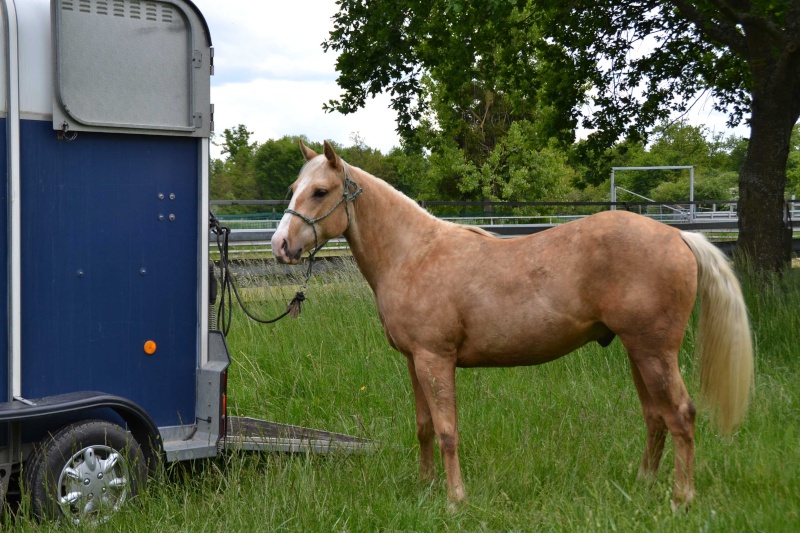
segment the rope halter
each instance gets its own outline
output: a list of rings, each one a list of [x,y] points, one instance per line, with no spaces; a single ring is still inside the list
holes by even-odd
[[[315,240],[314,250],[309,253],[309,264],[306,279],[306,285],[311,275],[311,272],[316,253],[328,242],[319,243],[318,235],[315,224],[330,216],[340,205],[344,204],[347,220],[347,225],[345,229],[342,233],[346,232],[349,227],[351,221],[348,207],[348,203],[354,202],[357,197],[363,192],[363,188],[350,178],[349,167],[344,161],[342,161],[345,179],[343,192],[342,196],[334,206],[324,214],[315,218],[311,218],[288,207],[283,214],[290,214],[298,217],[311,226]]]

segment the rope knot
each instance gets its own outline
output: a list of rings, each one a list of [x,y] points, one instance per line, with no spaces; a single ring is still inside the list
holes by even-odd
[[[289,304],[287,310],[288,314],[293,318],[298,318],[301,312],[302,304],[306,299],[305,294],[301,291],[302,292],[297,292],[295,296]]]

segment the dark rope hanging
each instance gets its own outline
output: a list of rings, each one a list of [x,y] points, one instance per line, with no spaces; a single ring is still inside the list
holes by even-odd
[[[286,310],[278,316],[272,319],[263,319],[255,316],[247,309],[239,295],[229,263],[228,254],[230,228],[221,225],[219,220],[210,212],[210,229],[216,236],[216,241],[220,256],[219,263],[221,280],[220,285],[220,301],[218,311],[218,318],[221,330],[226,337],[230,329],[232,318],[232,299],[234,295],[240,307],[249,318],[259,323],[266,324],[274,323],[288,315],[295,319],[300,314],[302,303],[305,299],[304,291],[299,291],[288,305]],[[306,280],[306,284],[311,274],[311,265],[309,265]]]

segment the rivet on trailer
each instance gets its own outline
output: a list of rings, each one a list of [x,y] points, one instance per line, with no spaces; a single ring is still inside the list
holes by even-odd
[[[205,19],[189,0],[0,0],[0,88],[0,166],[5,182],[0,188],[0,214],[8,230],[0,233],[1,272],[0,299],[6,303],[0,323],[0,342],[7,346],[0,360],[0,457],[0,505],[24,485],[36,515],[77,521],[101,520],[136,494],[159,464],[215,456],[224,448],[297,452],[358,451],[367,441],[353,437],[247,418],[226,417],[226,376],[230,359],[223,334],[217,328],[213,312],[216,282],[209,265],[208,188],[209,137],[213,128],[213,107],[209,100],[214,51]]]

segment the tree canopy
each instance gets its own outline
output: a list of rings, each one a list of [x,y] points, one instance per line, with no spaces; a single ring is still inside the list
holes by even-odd
[[[671,115],[684,112],[700,98],[710,96],[718,109],[728,113],[731,125],[748,118],[751,128],[750,145],[739,174],[740,202],[740,245],[763,270],[779,270],[786,264],[787,226],[782,216],[791,131],[800,116],[800,0],[673,0],[669,1],[563,0],[340,0],[340,10],[334,17],[334,27],[323,47],[340,53],[337,62],[342,98],[327,103],[328,109],[349,113],[361,107],[369,96],[388,90],[398,117],[398,131],[411,143],[418,140],[416,130],[430,112],[433,101],[424,81],[428,76],[436,86],[436,99],[456,109],[465,109],[464,87],[479,86],[486,95],[504,95],[513,110],[538,110],[536,125],[551,138],[569,145],[579,125],[594,130],[577,154],[589,166],[607,162],[608,150],[620,140],[644,140],[653,127]],[[603,173],[595,172],[595,183]]]
[[[564,201],[608,201],[610,196],[609,171],[595,184],[586,180],[590,169],[575,162],[571,155],[572,147],[562,148],[552,144],[540,146],[529,122],[516,121],[484,157],[471,159],[453,138],[441,136],[438,149],[429,153],[396,149],[386,154],[368,146],[358,135],[354,135],[350,146],[337,146],[337,151],[346,161],[382,178],[417,200]],[[747,144],[745,139],[714,135],[704,128],[680,122],[656,127],[649,143],[629,140],[616,145],[608,154],[609,166],[695,165],[695,197],[700,200],[731,200],[738,196],[737,176]],[[249,142],[249,129],[243,126],[228,132],[221,150],[228,158],[212,160],[211,199],[281,199],[286,197],[287,188],[296,178],[303,163],[297,146],[300,139],[319,151],[322,143],[310,141],[304,137],[286,137],[261,143]],[[688,171],[641,172],[631,171],[617,174],[617,184],[635,193],[658,201],[685,202],[689,195]],[[514,209],[515,214],[552,214],[553,210],[538,208]],[[217,210],[222,213],[257,211],[265,209],[231,206]],[[462,208],[441,208],[440,213],[459,213]],[[240,147],[234,156],[228,148],[228,142]],[[800,150],[800,145],[793,148],[791,159],[800,161],[794,157]],[[588,209],[577,209],[566,213],[583,213]],[[800,135],[799,125],[794,135]]]

